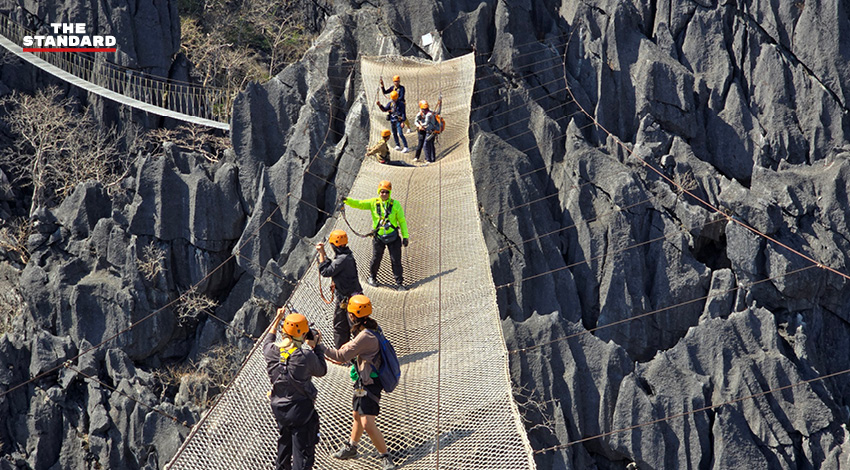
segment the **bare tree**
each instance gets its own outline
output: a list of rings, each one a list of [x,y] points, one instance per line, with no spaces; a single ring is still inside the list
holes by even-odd
[[[15,178],[22,183],[31,185],[33,189],[32,201],[29,214],[32,215],[46,197],[45,191],[49,184],[52,172],[50,162],[69,152],[67,130],[75,125],[75,119],[69,110],[73,103],[69,98],[60,99],[61,92],[56,86],[39,90],[32,96],[17,92],[0,100],[1,106],[18,105],[6,117],[11,129],[20,137],[13,148],[8,149],[0,156],[0,160],[10,168]]]
[[[129,162],[119,157],[119,143],[124,135],[100,125],[87,113],[80,115],[73,112],[74,101],[69,98],[61,98],[62,92],[56,86],[38,90],[33,96],[17,92],[0,100],[0,105],[9,109],[6,119],[12,130],[18,137],[13,146],[0,153],[0,162],[6,165],[18,184],[32,186],[33,195],[29,213],[31,217],[38,208],[56,197],[61,200],[69,194],[77,184],[89,180],[99,181],[109,188],[125,177],[129,167]]]

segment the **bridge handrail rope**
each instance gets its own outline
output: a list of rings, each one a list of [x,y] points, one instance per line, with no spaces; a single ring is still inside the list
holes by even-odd
[[[233,101],[239,90],[195,84],[156,76],[108,62],[97,57],[91,57],[81,53],[71,52],[27,52],[76,77],[108,90],[153,106],[185,115],[229,124]],[[0,34],[15,44],[21,44],[24,36],[37,34],[0,13]]]

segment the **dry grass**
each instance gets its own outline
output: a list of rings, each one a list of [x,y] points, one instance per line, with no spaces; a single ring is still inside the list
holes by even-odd
[[[235,346],[228,344],[223,344],[212,348],[197,361],[186,364],[168,366],[154,374],[163,385],[181,388],[185,392],[192,403],[203,409],[208,408],[213,402],[216,396],[224,390],[234,379],[244,356],[244,352]]]
[[[294,13],[299,6],[293,1],[269,2],[262,0],[181,0],[180,5],[182,50],[193,64],[192,72],[193,78],[206,86],[217,86],[241,91],[250,81],[264,81],[280,72],[285,66],[301,57],[311,44],[312,38],[296,20]]]
[[[698,183],[692,171],[690,169],[682,173],[676,173],[674,176],[674,180],[677,185],[676,187],[676,191],[679,195],[683,194],[685,190],[692,191],[698,188]]]
[[[172,129],[161,128],[152,131],[148,134],[148,138],[159,146],[166,142],[171,142],[189,151],[195,152],[201,155],[210,162],[217,162],[221,157],[226,149],[230,147],[230,142],[228,138],[216,135],[214,130],[193,124],[189,124]],[[155,148],[151,153],[156,153],[159,148]]]
[[[0,249],[4,250],[11,261],[22,265],[26,265],[30,258],[30,254],[27,248],[27,240],[32,233],[33,227],[32,222],[28,219],[23,217],[7,221],[3,221],[0,230]]]
[[[176,310],[178,319],[182,324],[197,319],[202,313],[210,313],[218,306],[218,302],[210,298],[203,294],[198,293],[194,286],[183,293],[178,301]]]
[[[165,254],[164,250],[152,242],[143,248],[141,258],[136,262],[139,270],[149,282],[154,279],[165,270],[164,266]]]
[[[23,297],[16,287],[0,292],[0,336],[11,331],[13,322],[16,317],[23,313],[25,305]]]

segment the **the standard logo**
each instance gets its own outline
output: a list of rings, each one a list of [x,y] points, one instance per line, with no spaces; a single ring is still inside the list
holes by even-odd
[[[85,23],[51,23],[52,35],[23,36],[23,52],[116,52],[116,38],[110,35],[87,35]]]

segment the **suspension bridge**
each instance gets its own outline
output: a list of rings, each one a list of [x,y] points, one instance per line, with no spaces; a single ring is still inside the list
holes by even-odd
[[[388,179],[393,183],[393,197],[403,205],[410,229],[410,246],[402,252],[408,292],[363,285],[374,306],[376,318],[398,352],[402,368],[401,385],[383,398],[378,422],[397,464],[404,469],[534,469],[533,453],[513,398],[508,368],[508,354],[500,325],[496,296],[480,222],[469,152],[468,127],[475,71],[473,54],[439,63],[395,57],[361,58],[363,84],[377,84],[384,70],[403,76],[410,108],[421,98],[434,102],[443,94],[442,114],[449,123],[438,144],[438,163],[428,166],[390,167],[369,159],[365,160],[349,194],[356,199],[375,197],[379,180]],[[271,388],[260,349],[255,347],[234,382],[194,428],[167,468],[176,469],[271,468],[276,452],[276,429],[266,393]],[[350,434],[352,387],[348,368],[330,365],[328,375],[315,381],[320,391],[316,403],[321,419],[321,440],[317,448],[317,468],[378,469],[378,455],[366,436],[361,442],[361,458],[351,461],[338,461],[331,456]],[[332,338],[333,307],[321,301],[315,263],[296,286],[289,303],[316,325],[325,338]],[[371,240],[350,236],[350,244],[364,280],[371,255]],[[387,123],[382,112],[372,112],[370,134],[376,142]],[[372,227],[369,212],[348,210],[348,220],[356,227]],[[377,279],[386,286],[394,283],[386,256]],[[414,156],[395,152],[392,158],[410,161]],[[351,232],[339,218],[336,227]]]
[[[21,46],[24,36],[37,34],[4,15],[0,15],[0,45],[27,63],[62,80],[94,94],[132,108],[156,115],[208,127],[229,131],[232,103],[236,91],[223,88],[204,86],[154,76],[106,62],[102,56],[91,56],[76,52],[24,52]]]

